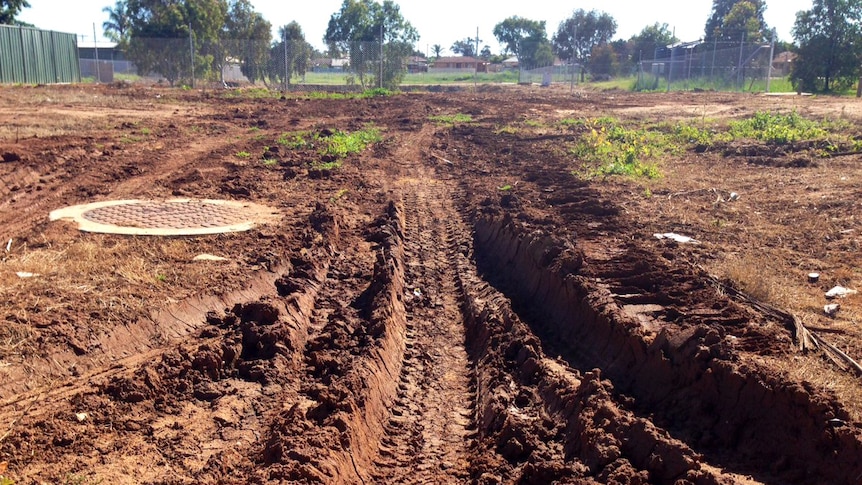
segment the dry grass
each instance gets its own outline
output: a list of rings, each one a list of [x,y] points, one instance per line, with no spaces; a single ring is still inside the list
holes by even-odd
[[[763,357],[764,363],[786,376],[788,380],[798,382],[806,382],[815,390],[834,395],[843,406],[853,422],[862,422],[862,392],[858,378],[846,372],[839,371],[820,354],[809,354],[807,355],[796,355],[789,359],[781,359],[773,357]]]
[[[37,328],[81,321],[87,322],[88,331],[98,332],[116,325],[131,322],[155,308],[178,301],[198,291],[204,291],[213,278],[218,278],[218,271],[211,265],[191,262],[199,250],[200,240],[176,238],[134,238],[87,234],[80,236],[63,247],[46,247],[35,249],[17,248],[0,261],[0,316],[6,320],[0,328],[0,362],[18,354],[38,332]],[[31,273],[36,276],[21,278],[17,272]]]
[[[808,284],[796,270],[779,266],[784,259],[775,257],[764,251],[756,253],[731,254],[716,262],[710,269],[718,275],[729,279],[742,290],[759,300],[791,312],[799,317],[806,326],[824,339],[859,360],[860,355],[853,350],[859,348],[860,331],[857,324],[862,316],[858,307],[862,297],[856,296],[841,300],[842,309],[835,318],[829,318],[823,312],[824,298],[822,288],[838,284],[851,285],[856,278],[854,272],[845,268],[837,268],[816,285]],[[790,357],[761,357],[765,363],[791,380],[808,382],[813,388],[835,395],[856,422],[862,422],[862,386],[858,377],[847,371],[840,370],[820,353],[815,352],[806,355],[795,354]]]

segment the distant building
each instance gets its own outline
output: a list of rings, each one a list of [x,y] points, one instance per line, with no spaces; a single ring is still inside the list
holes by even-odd
[[[98,79],[99,82],[113,82],[114,78],[114,74],[136,74],[136,67],[126,58],[122,50],[118,49],[117,44],[113,42],[97,42],[95,43],[78,43],[78,54],[81,73],[81,77]]]
[[[468,56],[458,56],[456,57],[440,57],[434,61],[431,67],[435,70],[472,70],[483,71],[483,67],[487,64],[484,60]]]
[[[789,75],[793,63],[797,59],[798,55],[788,50],[777,55],[773,59],[773,71],[772,75],[775,77],[781,77]]]
[[[407,69],[409,73],[415,73],[428,72],[429,63],[427,59],[423,57],[419,56],[412,56],[407,59]]]
[[[313,72],[342,72],[348,70],[350,62],[348,58],[316,58],[311,60],[311,67]]]
[[[512,56],[502,61],[502,67],[505,69],[509,69],[514,70],[519,68],[519,60],[516,56]]]

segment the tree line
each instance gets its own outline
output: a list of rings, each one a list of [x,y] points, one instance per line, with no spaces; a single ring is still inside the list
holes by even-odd
[[[272,25],[246,0],[117,0],[114,6],[103,9],[110,16],[103,26],[106,36],[115,41],[142,73],[159,73],[172,84],[190,77],[217,78],[227,62],[236,62],[249,81],[289,85],[292,77],[304,75],[313,57],[347,57],[360,83],[395,87],[405,74],[404,59],[411,55],[421,55],[414,46],[420,35],[402,14],[395,0],[344,0],[339,10],[331,15],[324,38],[328,52],[316,52],[306,40],[300,25],[294,21],[278,28],[278,38],[272,39]],[[653,59],[662,48],[679,41],[666,24],[654,23],[628,39],[615,39],[617,20],[603,11],[576,9],[549,37],[546,23],[513,15],[494,26],[493,35],[503,48],[496,57],[480,39],[467,37],[455,41],[449,49],[456,54],[481,57],[491,62],[515,55],[523,68],[550,66],[555,59],[582,65],[595,78],[627,73],[640,61]],[[813,0],[811,9],[798,12],[792,31],[794,43],[778,43],[778,51],[789,50],[796,54],[789,77],[799,90],[826,91],[847,89],[860,74],[862,56],[862,0]],[[763,43],[775,40],[774,31],[764,22],[765,0],[714,0],[710,15],[705,24],[703,43]],[[27,0],[0,0],[0,23],[17,24],[16,15],[29,6]],[[439,59],[444,47],[435,44],[432,51]]]

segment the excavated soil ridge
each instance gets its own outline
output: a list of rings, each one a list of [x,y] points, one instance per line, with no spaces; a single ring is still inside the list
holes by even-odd
[[[364,318],[358,322],[343,315],[332,315],[318,336],[308,342],[305,360],[308,374],[304,380],[301,399],[277,417],[264,446],[262,461],[269,469],[269,479],[329,483],[349,483],[364,482],[377,452],[373,444],[378,443],[383,434],[390,407],[398,390],[398,377],[405,346],[406,321],[403,300],[403,217],[395,204],[390,202],[385,213],[372,224],[367,239],[376,244],[376,258],[371,283],[353,304]]]

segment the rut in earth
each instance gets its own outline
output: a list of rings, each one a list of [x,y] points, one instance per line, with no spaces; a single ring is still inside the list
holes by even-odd
[[[447,481],[460,481],[466,479],[469,465],[468,450],[474,432],[471,428],[474,401],[471,367],[464,344],[464,323],[458,307],[462,298],[457,287],[453,261],[454,240],[452,234],[457,214],[451,206],[450,195],[441,182],[424,174],[419,180],[411,179],[405,185],[405,307],[407,315],[405,352],[398,387],[398,397],[391,410],[391,415],[379,450],[380,456],[371,475],[376,483],[437,483],[445,476]]]

